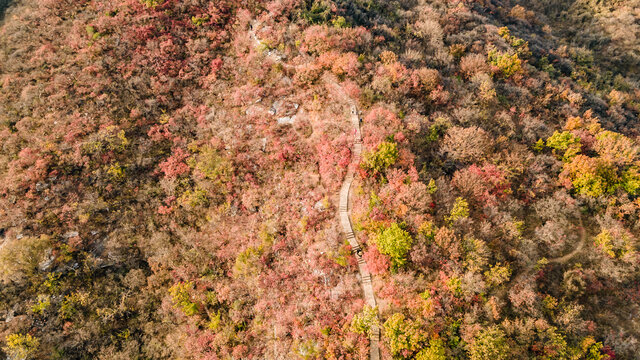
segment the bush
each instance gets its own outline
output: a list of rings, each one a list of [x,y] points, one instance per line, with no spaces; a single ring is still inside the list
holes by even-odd
[[[594,239],[595,244],[611,258],[619,258],[623,257],[631,251],[632,251],[631,240],[626,233],[618,233],[604,228]]]
[[[502,74],[506,78],[508,78],[520,71],[522,63],[517,53],[510,55],[493,49],[488,52],[488,59],[491,65],[497,68]]]
[[[640,170],[636,167],[632,167],[623,172],[622,177],[622,185],[625,191],[632,196],[636,196],[640,194]]]
[[[461,58],[460,65],[460,70],[466,77],[470,78],[475,75],[481,73],[486,73],[490,70],[486,62],[486,58],[480,54],[473,53],[465,56]]]
[[[302,16],[308,23],[313,24],[322,24],[327,22],[331,15],[330,9],[328,5],[322,1],[315,0],[307,10],[303,11]]]
[[[511,270],[508,264],[504,266],[498,265],[491,266],[491,268],[484,273],[485,279],[489,286],[498,286],[508,281],[511,275]]]
[[[19,282],[32,275],[37,271],[38,264],[46,258],[47,252],[51,245],[50,237],[44,236],[38,237],[26,237],[19,239],[6,239],[0,248],[0,281],[7,283],[11,281],[15,281]]]
[[[446,353],[446,349],[445,344],[443,340],[439,338],[434,338],[429,341],[429,347],[422,350],[416,355],[416,360],[447,360]]]
[[[195,315],[198,311],[198,306],[195,302],[191,301],[190,292],[194,285],[190,282],[182,282],[177,284],[176,284],[169,289],[169,292],[172,298],[174,305],[182,309],[185,315],[190,316]]]
[[[608,162],[620,165],[629,165],[636,159],[638,152],[638,148],[634,141],[623,135],[622,134],[610,131],[601,131],[596,136],[595,149],[602,158]]]
[[[29,334],[25,334],[15,333],[16,334],[11,334],[6,337],[6,341],[7,345],[3,349],[8,355],[10,359],[26,359],[32,356],[37,350],[39,346],[39,340]]]

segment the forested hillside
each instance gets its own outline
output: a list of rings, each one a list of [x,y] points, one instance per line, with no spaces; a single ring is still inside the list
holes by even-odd
[[[0,22],[0,359],[374,359],[378,351],[382,359],[442,360],[560,359],[585,360],[640,359],[640,71],[640,2],[616,0],[537,1],[491,0],[12,0]]]

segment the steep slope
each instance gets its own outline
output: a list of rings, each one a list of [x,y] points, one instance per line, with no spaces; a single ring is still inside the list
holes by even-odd
[[[364,359],[379,356],[383,359],[635,359],[640,352],[639,287],[640,162],[638,140],[640,100],[633,34],[637,16],[625,2],[407,1],[288,0],[284,1],[47,0],[16,3],[0,28],[0,357],[41,359]],[[622,16],[629,29],[621,36],[615,19]],[[585,38],[594,28],[606,41]],[[590,18],[573,27],[586,10]]]

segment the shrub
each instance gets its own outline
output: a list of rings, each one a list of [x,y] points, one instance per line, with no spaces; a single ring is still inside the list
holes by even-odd
[[[498,286],[508,281],[511,275],[511,270],[509,265],[501,266],[503,265],[495,265],[488,269],[484,274],[486,281],[489,286]]]
[[[331,13],[329,6],[322,1],[315,0],[307,10],[303,11],[302,16],[308,23],[313,24],[322,24],[328,21]]]
[[[339,28],[345,28],[349,27],[349,25],[344,17],[340,16],[338,16],[338,17],[332,20],[331,22],[334,27]]]
[[[257,247],[250,246],[245,250],[238,254],[233,268],[233,272],[234,276],[239,277],[249,277],[256,274],[258,271],[258,261],[260,257],[264,251],[261,246]]]
[[[636,167],[631,167],[623,172],[622,177],[622,186],[627,193],[633,196],[640,195],[640,170]]]
[[[398,268],[402,266],[406,263],[406,256],[413,243],[413,240],[409,233],[401,228],[397,223],[393,223],[392,225],[380,232],[374,240],[376,245],[381,253],[390,257],[393,268]]]
[[[424,68],[420,68],[414,72],[412,77],[413,83],[413,87],[427,94],[431,93],[440,83],[440,75],[438,71],[434,69]]]
[[[625,233],[616,234],[618,233],[607,229],[603,229],[594,239],[596,246],[603,250],[609,257],[614,258],[620,258],[624,256],[632,250],[631,243],[628,235]]]
[[[29,334],[14,333],[16,334],[11,334],[6,337],[6,341],[7,345],[2,349],[7,353],[11,359],[26,359],[32,356],[37,350],[39,346],[39,340]]]
[[[162,3],[163,0],[140,0],[142,4],[143,4],[149,8],[155,8]]]
[[[198,306],[195,302],[191,301],[190,292],[194,285],[190,282],[182,282],[177,284],[176,284],[169,289],[169,292],[172,298],[174,305],[178,307],[183,311],[185,315],[190,316],[195,315],[198,311]]]
[[[88,304],[88,300],[89,298],[88,293],[82,292],[76,292],[66,296],[62,302],[59,310],[59,314],[62,319],[67,320],[72,319],[80,310],[80,309]]]
[[[46,258],[47,251],[50,247],[51,243],[48,237],[44,235],[40,237],[26,237],[19,239],[6,239],[0,248],[0,281],[7,283],[11,281],[20,281],[34,274],[37,270],[38,264]]]
[[[529,49],[528,42],[520,38],[511,35],[509,29],[506,27],[502,27],[498,29],[498,34],[504,39],[516,50],[518,54],[524,58],[527,58],[532,55]]]
[[[508,78],[520,71],[522,63],[517,53],[510,55],[493,49],[488,52],[488,59],[491,65],[497,68],[502,74],[506,78]]]
[[[460,65],[460,70],[465,76],[469,78],[476,74],[489,72],[489,68],[486,62],[486,58],[480,54],[473,53],[465,56],[461,58]]]
[[[119,162],[116,162],[108,167],[107,170],[107,174],[110,175],[111,179],[116,182],[120,182],[124,180],[126,177],[124,168],[121,166]]]
[[[192,16],[191,20],[193,25],[197,27],[202,26],[209,20],[209,16],[207,15],[201,17],[199,16]]]
[[[50,297],[49,295],[39,295],[37,301],[38,302],[31,307],[31,311],[35,314],[42,315],[44,315],[45,311],[49,308],[51,304]]]
[[[209,330],[216,331],[219,329],[221,322],[221,317],[220,310],[217,311],[217,312],[210,316],[209,322],[207,323],[207,327]]]
[[[187,190],[180,196],[179,201],[183,206],[187,206],[191,208],[195,208],[201,206],[207,206],[209,203],[209,199],[206,191],[198,187],[194,188],[196,189],[191,190],[191,189]]]
[[[594,148],[602,158],[608,162],[620,165],[629,165],[635,160],[638,153],[638,148],[634,142],[634,141],[623,135],[622,134],[610,131],[601,131],[596,136],[596,142]]]
[[[459,59],[463,56],[466,51],[466,47],[464,44],[454,43],[456,44],[452,44],[449,48],[449,52],[455,59]]]

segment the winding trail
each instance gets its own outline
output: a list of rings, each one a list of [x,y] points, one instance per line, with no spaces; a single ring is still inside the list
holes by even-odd
[[[578,228],[580,235],[580,239],[578,245],[569,253],[565,255],[559,257],[547,259],[548,263],[564,264],[570,261],[577,254],[582,251],[587,241],[587,235],[583,223],[581,216],[578,220],[580,225]],[[536,264],[530,264],[514,278],[509,282],[513,283],[517,283],[524,277],[530,276],[535,270]]]
[[[349,100],[351,121],[354,131],[354,141],[351,160],[339,194],[339,208],[338,212],[342,228],[357,260],[361,283],[363,290],[366,304],[373,308],[377,306],[372,284],[372,277],[368,269],[367,264],[362,255],[362,250],[355,236],[349,215],[349,209],[350,189],[354,179],[355,173],[355,168],[360,162],[360,158],[362,150],[362,141],[358,111],[357,107],[352,99],[347,97]],[[380,359],[379,343],[380,339],[380,331],[379,327],[374,325],[371,329],[370,344],[370,360],[376,360]],[[331,81],[334,86],[340,86]]]
[[[563,256],[551,259],[548,259],[549,263],[558,263],[563,264],[567,262],[583,249],[587,240],[587,236],[584,227],[583,222],[581,216],[579,219],[580,226],[577,228],[580,233],[580,238],[579,243],[574,250],[567,254]]]
[[[362,255],[362,250],[355,236],[349,215],[350,191],[355,175],[355,169],[360,162],[362,150],[362,141],[359,112],[355,101],[347,95],[346,91],[337,83],[332,79],[326,79],[326,82],[337,89],[346,98],[350,108],[350,120],[353,130],[354,135],[352,153],[352,157],[339,194],[339,203],[338,214],[342,228],[357,260],[360,280],[364,295],[365,303],[372,308],[376,308],[376,301],[372,283],[372,277],[368,269],[367,264]],[[375,325],[371,327],[370,342],[370,360],[380,360],[380,350],[379,346],[380,338],[380,330],[379,326]],[[258,48],[263,44],[257,36],[255,32],[256,22],[254,21],[251,25],[249,32],[254,47]],[[267,50],[265,56],[277,62],[282,63],[284,56],[276,50]],[[287,64],[282,64],[287,68],[295,70],[297,66],[291,66]]]

